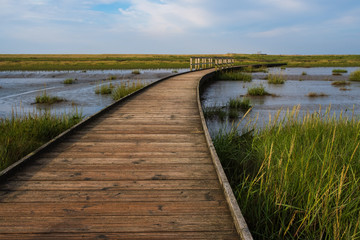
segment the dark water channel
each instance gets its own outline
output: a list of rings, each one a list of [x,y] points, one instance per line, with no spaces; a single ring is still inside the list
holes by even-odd
[[[0,118],[5,118],[11,116],[13,110],[18,114],[46,110],[50,110],[54,113],[59,114],[72,111],[76,108],[85,116],[91,115],[109,105],[113,102],[111,95],[105,95],[95,94],[95,89],[104,84],[109,84],[108,78],[112,76],[117,78],[110,82],[115,85],[121,82],[133,82],[139,81],[148,83],[153,82],[167,76],[174,74],[174,70],[170,69],[161,69],[157,70],[140,70],[141,74],[132,74],[132,70],[115,70],[93,71],[53,71],[30,72],[22,71],[0,72]],[[51,96],[56,96],[65,99],[66,101],[50,105],[46,104],[34,104],[36,96],[42,95],[44,91]],[[64,79],[77,79],[74,84],[63,84]],[[177,72],[183,72],[189,69],[176,69]]]
[[[253,78],[252,82],[231,81],[215,81],[208,85],[202,94],[201,98],[203,107],[221,106],[225,108],[230,98],[235,98],[239,96],[245,96],[249,87],[262,84],[268,92],[275,96],[269,96],[255,97],[247,96],[250,100],[253,108],[245,119],[239,123],[245,112],[239,112],[238,118],[221,120],[216,117],[208,118],[207,123],[211,134],[217,133],[219,129],[224,129],[229,130],[233,124],[240,126],[238,128],[241,132],[249,120],[258,117],[257,123],[259,127],[263,126],[269,119],[269,115],[274,116],[281,108],[283,116],[288,108],[291,110],[294,106],[300,105],[300,113],[319,111],[320,105],[323,113],[331,104],[331,112],[338,114],[342,112],[351,117],[353,110],[356,115],[360,116],[360,82],[353,82],[349,85],[343,86],[335,86],[331,85],[332,81],[339,80],[347,80],[350,73],[359,68],[340,68],[347,69],[348,73],[338,76],[332,76],[332,70],[337,68],[288,68],[284,70],[277,68],[271,68],[268,73],[278,73],[281,71],[287,79],[295,79],[293,80],[288,80],[283,84],[270,84],[264,79],[267,73],[253,73]],[[326,95],[321,97],[308,97],[309,92],[322,93]]]

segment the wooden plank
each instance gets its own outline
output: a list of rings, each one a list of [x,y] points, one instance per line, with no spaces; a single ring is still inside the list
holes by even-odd
[[[177,232],[200,231],[233,231],[235,227],[231,224],[232,220],[228,213],[223,214],[209,215],[198,216],[200,215],[184,215],[180,218],[177,216],[105,216],[79,217],[67,217],[63,218],[57,217],[4,217],[0,218],[0,233],[53,233],[67,233],[106,232],[110,233],[123,232],[157,232],[161,231],[166,232],[174,231]]]
[[[234,231],[206,231],[208,232],[202,231],[204,232],[150,232],[128,233],[110,233],[106,232],[92,233],[55,233],[51,234],[43,233],[33,234],[35,233],[26,234],[22,234],[21,237],[22,240],[54,240],[65,239],[72,240],[105,239],[110,240],[114,239],[131,240],[167,240],[172,239],[183,240],[194,239],[198,240],[221,239],[226,240],[239,239],[235,236],[234,238]],[[0,234],[0,239],[16,240],[20,239],[18,234]]]
[[[29,203],[36,202],[40,203],[51,202],[130,202],[157,202],[161,201],[174,202],[181,202],[196,201],[200,202],[205,201],[221,201],[224,199],[222,190],[218,189],[211,189],[203,190],[199,189],[195,190],[179,190],[175,189],[171,190],[116,190],[118,191],[110,190],[106,191],[90,190],[84,190],[71,191],[65,191],[61,190],[53,191],[40,190],[36,191],[24,190],[10,190],[8,191],[0,190],[0,202],[12,202]]]
[[[149,181],[12,181],[4,183],[1,187],[1,190],[52,190],[56,191],[61,190],[97,190],[101,191],[114,190],[124,190],[128,189],[135,190],[142,190],[146,189],[159,190],[187,189],[219,189],[220,187],[218,180],[151,180]]]
[[[221,201],[207,201],[197,202],[193,201],[183,202],[164,202],[160,201],[156,202],[96,202],[88,202],[65,203],[61,202],[51,203],[0,203],[0,218],[17,217],[54,217],[67,217],[71,216],[75,217],[96,216],[179,216],[180,219],[185,215],[198,215],[202,216],[205,215],[222,214],[229,211],[225,200]]]

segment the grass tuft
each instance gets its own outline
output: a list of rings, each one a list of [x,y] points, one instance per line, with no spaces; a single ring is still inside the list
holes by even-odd
[[[357,239],[360,233],[360,200],[360,161],[360,122],[358,118],[348,118],[342,115],[338,116],[331,115],[329,109],[324,115],[317,112],[312,114],[308,113],[301,117],[297,108],[292,111],[288,111],[283,119],[279,118],[280,112],[275,116],[276,121],[272,120],[263,130],[255,129],[242,135],[235,129],[229,132],[221,131],[214,137],[213,142],[223,166],[254,239]]]
[[[44,91],[42,95],[36,96],[35,101],[35,103],[40,104],[52,104],[61,102],[65,101],[65,99],[57,97],[58,96],[51,96],[46,93],[46,91]]]
[[[65,80],[64,79],[63,84],[71,84],[75,83],[75,80],[70,78]]]
[[[140,89],[146,86],[146,83],[140,82],[142,81],[138,81],[136,82],[123,82],[119,85],[114,88],[112,92],[112,97],[114,100],[118,100]]]
[[[321,93],[309,92],[307,96],[310,97],[324,97],[329,96],[327,94],[323,93]]]
[[[247,109],[251,108],[250,99],[237,97],[238,98],[230,98],[229,102],[228,103],[230,109],[238,109],[249,110]]]
[[[205,118],[213,118],[217,117],[218,118],[222,121],[225,119],[227,114],[225,109],[226,108],[217,106],[214,106],[210,107],[204,107],[203,109],[203,113]]]
[[[285,83],[285,79],[283,75],[280,73],[276,73],[278,74],[268,74],[267,79],[268,83],[273,84],[283,84]]]
[[[239,71],[221,71],[221,72],[217,74],[216,79],[217,77],[217,80],[237,81],[251,82],[252,80],[252,76],[249,74]]]
[[[341,86],[350,85],[350,82],[343,80],[345,81],[333,81],[331,84],[331,85],[336,86]]]
[[[253,86],[249,88],[248,89],[247,94],[251,96],[263,96],[270,95],[265,89],[265,87],[261,84],[258,86]]]
[[[103,84],[99,86],[98,85],[95,89],[95,92],[96,94],[107,95],[112,93],[114,87],[115,86],[111,83],[107,84]]]
[[[333,69],[332,71],[332,75],[342,75],[342,73],[347,73],[348,71],[344,69]]]
[[[357,70],[351,73],[349,77],[349,80],[352,81],[360,81],[360,69],[358,70]]]
[[[0,170],[4,169],[36,149],[45,143],[82,120],[83,116],[75,110],[73,113],[59,116],[52,115],[48,112],[30,114],[20,117],[15,114],[13,114],[11,118],[5,119],[0,119]]]
[[[134,70],[133,69],[132,74],[137,75],[138,75],[142,73],[138,70]]]

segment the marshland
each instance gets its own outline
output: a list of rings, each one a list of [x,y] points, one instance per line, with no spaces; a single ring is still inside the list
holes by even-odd
[[[359,145],[360,85],[359,72],[360,56],[286,56],[233,54],[237,65],[245,64],[288,63],[285,67],[255,69],[247,68],[239,72],[228,72],[218,75],[203,91],[201,97],[205,116],[217,151],[242,211],[253,235],[257,239],[355,239],[359,237],[360,219],[358,214],[360,210],[358,189],[360,180],[359,165],[360,154]],[[161,78],[179,72],[187,71],[189,55],[0,55],[0,115],[1,167],[4,168],[63,131],[129,93]]]
[[[216,150],[235,194],[239,205],[254,239],[358,239],[360,232],[359,202],[360,164],[360,82],[353,78],[359,73],[358,68],[345,68],[340,71],[323,68],[274,68],[259,72],[253,71],[251,81],[234,81],[234,79],[214,78],[212,82],[203,89],[202,102],[205,113],[212,108],[222,109],[221,115],[205,114]],[[250,108],[239,109],[235,114],[228,105],[230,100],[247,98]],[[280,79],[277,84],[272,80],[276,77]],[[341,90],[345,85],[348,91]],[[249,95],[249,90],[256,92]],[[235,74],[225,74],[230,76]]]

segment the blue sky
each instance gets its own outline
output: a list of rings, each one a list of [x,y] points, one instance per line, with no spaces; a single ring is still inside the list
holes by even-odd
[[[244,53],[293,54],[360,54],[360,0],[206,0],[0,0],[0,53],[103,53],[132,53],[189,54]]]

